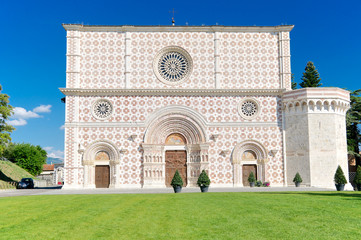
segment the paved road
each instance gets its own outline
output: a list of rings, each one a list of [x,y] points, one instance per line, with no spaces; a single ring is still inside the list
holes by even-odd
[[[157,188],[151,189],[147,188],[145,189],[141,188],[131,189],[87,189],[67,190],[63,190],[59,188],[40,188],[38,189],[30,189],[8,190],[0,190],[0,197],[28,196],[33,195],[53,195],[76,194],[148,194],[169,193],[173,193],[173,188]],[[214,188],[210,187],[208,192],[273,192],[296,191],[336,191],[333,189],[320,188],[308,187],[298,187],[300,188],[292,187],[259,187],[251,188],[247,187],[241,188]],[[199,187],[195,188],[183,188],[182,193],[200,192]]]

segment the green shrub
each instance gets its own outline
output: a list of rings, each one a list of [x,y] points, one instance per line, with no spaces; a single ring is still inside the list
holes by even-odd
[[[197,185],[200,187],[206,186],[206,187],[210,185],[210,180],[206,172],[204,171],[206,170],[202,170],[202,171],[197,181]]]
[[[183,181],[177,169],[176,171],[171,182],[171,186],[175,187],[178,186],[183,186]]]
[[[255,185],[258,187],[264,186],[263,185],[262,181],[256,181]]]
[[[334,182],[337,184],[346,184],[347,182],[346,178],[345,177],[341,167],[339,165],[334,176]]]
[[[299,173],[297,172],[293,180],[293,182],[297,183],[301,183],[303,181]]]
[[[249,175],[248,180],[248,182],[252,183],[250,182],[256,182],[256,179],[253,172],[252,171]]]
[[[354,183],[359,185],[360,183],[361,185],[361,166],[358,166],[356,172],[355,178],[354,179]]]

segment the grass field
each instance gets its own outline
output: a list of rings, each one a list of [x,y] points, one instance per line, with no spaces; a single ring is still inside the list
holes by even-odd
[[[63,195],[31,196],[0,198],[0,239],[254,239],[361,239],[361,193],[353,192],[344,193],[330,192],[293,192],[267,193],[202,193],[156,194],[87,195]]]

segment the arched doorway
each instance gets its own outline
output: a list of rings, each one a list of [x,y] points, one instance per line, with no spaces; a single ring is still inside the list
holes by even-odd
[[[196,186],[197,178],[202,170],[208,170],[208,152],[209,146],[206,135],[205,121],[199,113],[187,107],[181,106],[169,106],[158,110],[151,115],[147,120],[148,125],[142,146],[143,150],[143,187],[165,187],[170,185],[170,182],[177,168],[183,177],[184,186]]]
[[[95,184],[96,188],[108,188],[110,183],[110,170],[109,163],[110,159],[109,154],[105,151],[100,151],[96,154],[95,159]]]
[[[116,188],[121,186],[119,181],[120,177],[120,153],[116,146],[110,141],[103,140],[101,141],[96,141],[91,144],[85,149],[82,161],[83,169],[83,180],[84,188]]]
[[[256,141],[252,140],[248,140],[240,143],[236,145],[234,150],[232,154],[233,174],[233,182],[235,187],[249,186],[248,177],[251,172],[254,172],[256,179],[261,181],[265,181],[265,167],[268,160],[267,155],[267,151],[264,146],[260,143]]]
[[[179,146],[185,146],[186,144],[186,140],[184,136],[178,133],[174,133],[169,135],[166,139],[165,144],[166,145],[168,150],[166,150],[165,155],[165,184],[167,187],[171,187],[171,181],[177,169],[183,181],[183,186],[185,187],[187,183],[187,154],[185,150],[171,150],[173,145],[175,149]]]
[[[256,179],[258,179],[257,174],[257,164],[243,164],[242,167],[242,180],[243,186],[249,186],[248,177],[252,171]],[[256,162],[257,158],[256,154],[251,150],[247,150],[242,153],[242,162]]]

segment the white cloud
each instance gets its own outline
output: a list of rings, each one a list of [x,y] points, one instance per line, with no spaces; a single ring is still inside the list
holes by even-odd
[[[51,109],[49,109],[53,106],[51,105],[41,105],[33,109],[33,112],[38,113],[47,113],[51,112]]]
[[[64,159],[64,152],[59,150],[54,149],[54,147],[49,146],[47,147],[43,147],[44,150],[47,151],[47,156],[50,157],[55,158]]]
[[[26,119],[37,118],[41,118],[44,116],[37,114],[40,113],[46,113],[51,112],[51,105],[41,105],[33,109],[33,111],[27,110],[25,108],[21,107],[15,107],[14,109],[14,113],[7,122],[11,125],[16,126],[23,126],[27,124],[27,123]]]
[[[21,107],[15,107],[14,109],[14,113],[11,117],[11,118],[18,119],[23,119],[36,118],[40,118],[41,116],[36,113],[29,110],[29,111]]]
[[[7,123],[13,126],[23,126],[27,124],[27,121],[23,119],[15,119],[13,120],[6,121],[9,122]]]
[[[65,125],[63,125],[58,129],[63,130],[65,129]]]

